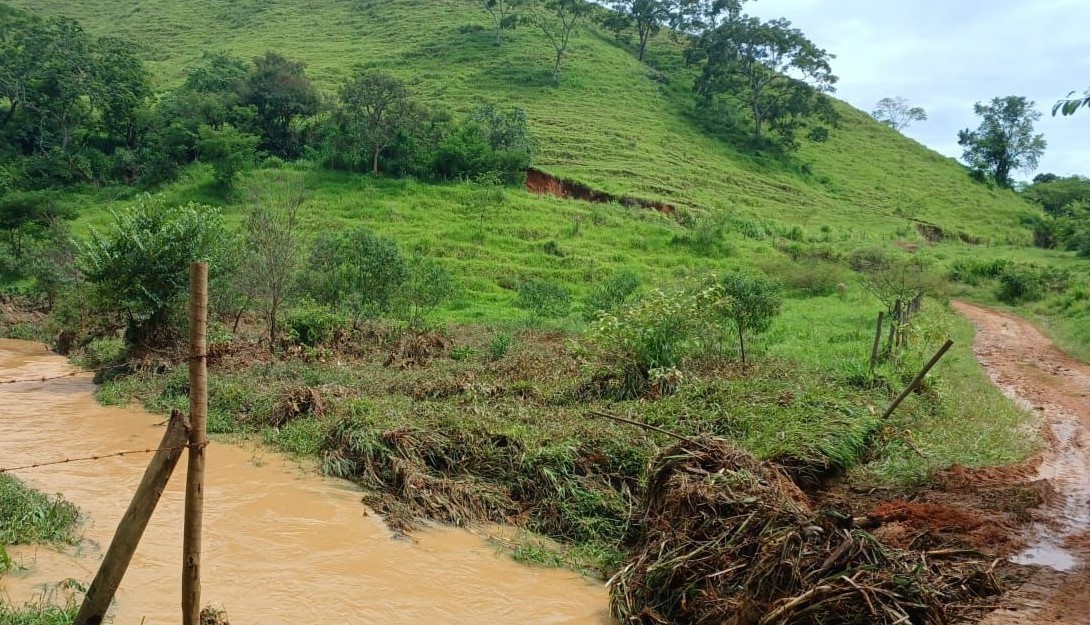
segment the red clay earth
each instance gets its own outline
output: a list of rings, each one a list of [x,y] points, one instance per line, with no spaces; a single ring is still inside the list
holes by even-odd
[[[617,196],[603,191],[595,190],[584,184],[561,179],[535,168],[529,168],[526,173],[526,189],[532,193],[543,195],[550,195],[563,199],[574,199],[598,203],[610,203],[615,202],[626,206],[630,206],[654,209],[665,214],[672,214],[676,211],[676,207],[668,203],[624,196]]]

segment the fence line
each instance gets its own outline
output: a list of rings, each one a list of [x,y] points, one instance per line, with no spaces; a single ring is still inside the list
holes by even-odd
[[[130,455],[154,453],[161,451],[177,451],[189,448],[193,449],[207,447],[209,440],[201,443],[191,443],[170,447],[150,448],[129,450],[105,454],[96,454],[96,455],[44,462],[12,467],[0,467],[0,474],[4,474],[24,470],[70,463],[104,460]]]

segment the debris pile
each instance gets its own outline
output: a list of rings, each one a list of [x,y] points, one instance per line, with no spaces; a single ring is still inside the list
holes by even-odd
[[[852,516],[829,511],[814,514],[805,497],[778,466],[760,462],[723,439],[707,438],[684,441],[663,452],[653,463],[642,510],[634,513],[633,525],[638,535],[628,563],[611,580],[611,612],[621,623],[646,625],[723,623],[732,625],[871,624],[945,624],[969,619],[975,612],[973,604],[1001,592],[990,561],[949,559],[950,552],[912,552],[888,548],[866,532],[853,527]]]

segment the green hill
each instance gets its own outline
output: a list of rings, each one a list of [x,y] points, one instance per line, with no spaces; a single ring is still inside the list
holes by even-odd
[[[189,2],[84,1],[38,0],[13,3],[46,14],[61,14],[76,18],[92,33],[118,35],[138,42],[160,88],[175,86],[204,50],[227,50],[249,58],[271,49],[306,62],[311,76],[328,92],[357,63],[391,71],[412,82],[417,98],[456,111],[468,111],[484,100],[513,104],[527,109],[532,131],[542,143],[537,164],[547,171],[610,192],[647,198],[700,209],[725,208],[816,230],[823,226],[881,239],[905,235],[911,219],[937,224],[947,231],[997,243],[1026,243],[1031,236],[1016,223],[1027,207],[1016,195],[969,182],[964,168],[843,104],[843,124],[826,143],[805,145],[794,164],[745,156],[692,122],[691,76],[682,66],[679,45],[664,35],[652,44],[649,68],[593,25],[580,27],[558,87],[549,80],[550,51],[538,33],[527,26],[509,34],[502,47],[495,47],[478,3],[467,0],[440,0],[432,2],[346,0],[306,3],[290,0],[196,0]]]

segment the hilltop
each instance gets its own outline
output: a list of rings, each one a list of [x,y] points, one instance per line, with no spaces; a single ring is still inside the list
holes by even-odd
[[[833,229],[857,238],[915,238],[915,221],[936,224],[947,233],[973,241],[1024,244],[1031,241],[1031,233],[1019,225],[1018,216],[1031,209],[1014,194],[971,182],[963,167],[880,124],[862,112],[838,102],[843,122],[826,143],[808,143],[789,161],[745,154],[701,128],[693,119],[692,76],[682,63],[680,45],[663,33],[651,44],[647,65],[590,23],[579,28],[559,86],[551,83],[549,72],[550,49],[529,26],[508,33],[502,46],[494,46],[485,13],[470,0],[442,0],[434,2],[336,0],[315,4],[286,0],[208,0],[155,2],[38,0],[13,2],[43,14],[62,14],[78,19],[93,35],[117,35],[137,42],[160,90],[176,86],[205,50],[224,50],[249,58],[270,50],[307,62],[309,76],[327,93],[357,64],[392,72],[411,82],[414,95],[428,104],[466,113],[485,101],[523,107],[541,147],[536,164],[547,172],[617,195],[635,196],[698,210],[731,209],[734,213],[801,226],[804,230]]]

